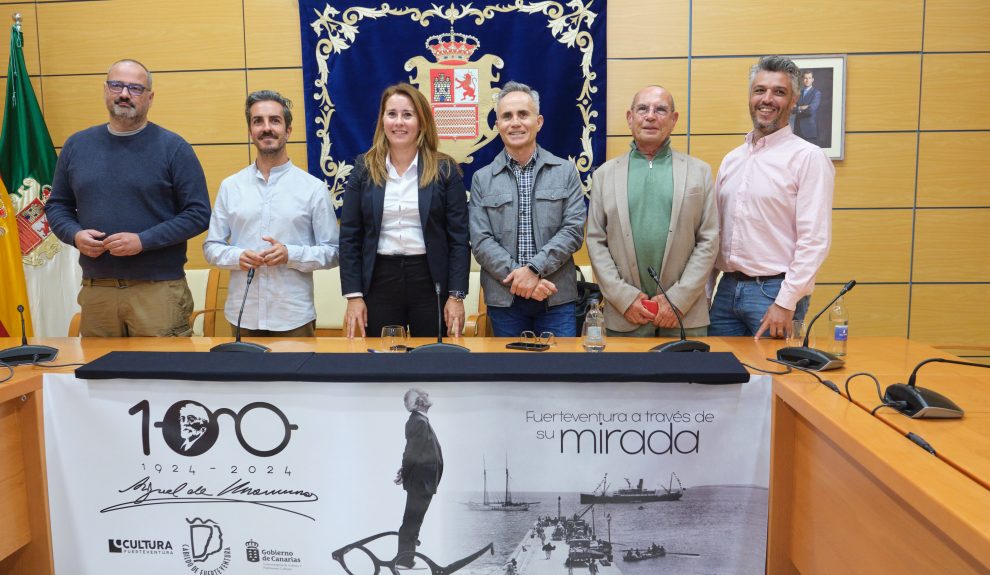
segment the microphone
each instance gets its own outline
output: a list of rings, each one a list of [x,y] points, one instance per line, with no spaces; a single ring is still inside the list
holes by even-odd
[[[686,339],[686,334],[682,318],[683,314],[669,298],[661,284],[660,278],[656,270],[651,265],[648,269],[648,273],[655,282],[658,289],[674,312],[676,318],[680,329],[680,340],[668,342],[654,347],[648,351],[663,352],[710,352],[710,345],[699,341]]]
[[[440,304],[441,300],[441,287],[439,282],[434,282],[435,291],[438,307],[438,337],[437,342],[415,347],[408,350],[408,353],[422,353],[420,352],[434,353],[438,352],[443,353],[466,353],[471,351],[467,348],[456,344],[443,343],[443,336],[444,327],[443,316],[443,310]]]
[[[29,345],[27,341],[24,314],[24,306],[19,304],[16,308],[20,316],[22,338],[22,342],[20,346],[13,347],[0,351],[0,362],[4,363],[11,366],[53,361],[57,356],[59,350],[53,347],[42,345]]]
[[[249,289],[255,274],[255,268],[250,268],[247,273],[247,282],[235,329],[235,341],[217,345],[210,349],[211,352],[268,352],[271,348],[255,343],[241,341],[240,328],[241,321]]]
[[[850,280],[830,302],[808,324],[802,346],[798,347],[786,347],[777,351],[777,360],[786,365],[803,368],[814,371],[825,371],[839,368],[843,366],[845,362],[833,354],[813,348],[808,347],[810,333],[815,321],[841,297],[852,289],[856,284],[856,280]]]
[[[930,418],[949,419],[963,417],[964,411],[950,399],[932,390],[916,386],[917,374],[921,367],[929,363],[938,362],[985,368],[990,368],[990,365],[939,358],[930,358],[921,362],[915,367],[910,376],[907,384],[893,384],[886,389],[883,400],[886,404],[901,402],[897,408],[903,414],[916,419]]]

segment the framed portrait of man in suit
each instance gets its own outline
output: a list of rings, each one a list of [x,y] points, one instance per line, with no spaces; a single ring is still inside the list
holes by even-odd
[[[792,59],[801,69],[797,102],[791,114],[790,123],[795,134],[825,150],[829,158],[841,161],[844,157],[844,128],[846,55],[826,55],[824,56],[793,56]]]

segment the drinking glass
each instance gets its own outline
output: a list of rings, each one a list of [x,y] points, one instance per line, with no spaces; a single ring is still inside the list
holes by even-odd
[[[383,352],[406,352],[406,331],[404,326],[396,325],[387,325],[382,328],[380,345]]]

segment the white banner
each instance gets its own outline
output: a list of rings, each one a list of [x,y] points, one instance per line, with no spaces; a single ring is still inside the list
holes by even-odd
[[[333,574],[391,572],[406,500],[404,488],[393,483],[406,443],[405,384],[207,382],[143,380],[78,380],[68,375],[46,374],[44,389],[45,435],[55,568],[57,574],[246,574],[283,571],[295,574]],[[414,385],[430,394],[429,423],[442,449],[443,473],[419,533],[418,568],[430,574],[429,560],[442,567],[467,559],[459,574],[491,575],[508,573],[587,573],[764,573],[766,543],[771,384],[768,376],[755,376],[745,385],[709,385],[640,383],[427,383]]]

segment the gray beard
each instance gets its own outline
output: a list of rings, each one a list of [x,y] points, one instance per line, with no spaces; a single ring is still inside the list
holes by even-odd
[[[116,118],[121,119],[132,120],[136,118],[138,114],[137,108],[130,108],[121,106],[117,104],[113,104],[112,114]]]

